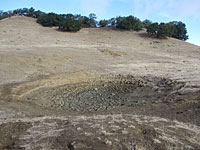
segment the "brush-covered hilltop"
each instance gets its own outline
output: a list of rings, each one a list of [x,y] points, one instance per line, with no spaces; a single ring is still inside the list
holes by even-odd
[[[184,41],[188,39],[187,31],[185,23],[184,23],[180,21],[172,21],[168,23],[160,22],[162,23],[154,22],[153,22],[147,19],[142,22],[139,18],[132,16],[132,15],[125,17],[117,16],[119,17],[114,17],[108,20],[104,19],[99,21],[96,20],[97,18],[96,14],[92,13],[89,14],[89,17],[80,15],[81,14],[76,14],[74,15],[69,13],[67,14],[57,14],[52,12],[50,13],[46,13],[39,10],[35,10],[32,6],[30,9],[26,8],[20,9],[16,9],[12,11],[6,11],[8,12],[0,11],[0,20],[3,19],[16,15],[25,16],[37,19],[37,23],[41,24],[42,26],[49,27],[58,27],[59,31],[72,32],[76,32],[83,28],[109,27],[115,29],[128,30],[139,31],[145,29],[147,33],[153,37],[162,38],[172,37],[180,40],[184,40]]]
[[[115,150],[119,149],[153,150],[184,149],[196,150],[200,149],[200,106],[200,47],[172,37],[162,38],[152,37],[144,30],[138,31],[115,29],[107,27],[101,28],[83,28],[76,32],[62,32],[56,27],[45,27],[37,23],[37,19],[24,16],[14,16],[0,20],[0,143],[0,149],[17,149],[36,150],[40,149],[59,150],[67,149],[72,150],[89,149],[102,150],[111,149]]]

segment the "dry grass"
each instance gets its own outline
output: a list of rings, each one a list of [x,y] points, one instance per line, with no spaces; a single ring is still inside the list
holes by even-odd
[[[120,56],[129,55],[125,52],[120,52],[111,50],[103,49],[105,50],[100,50],[100,52],[104,53],[106,55],[116,56]]]

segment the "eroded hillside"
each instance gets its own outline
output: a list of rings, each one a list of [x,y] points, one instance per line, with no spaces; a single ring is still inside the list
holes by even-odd
[[[0,125],[0,149],[70,149],[134,149],[138,150],[171,149],[175,148],[184,149],[200,149],[199,127],[200,123],[200,48],[185,42],[174,39],[165,39],[161,40],[148,37],[144,31],[139,32],[127,31],[113,30],[105,28],[93,28],[83,29],[76,33],[62,32],[58,31],[54,28],[43,27],[36,23],[35,19],[19,16],[11,17],[0,21]]]

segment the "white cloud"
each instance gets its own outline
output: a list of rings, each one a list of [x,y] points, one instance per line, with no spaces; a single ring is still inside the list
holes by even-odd
[[[188,19],[188,18],[195,21],[196,20],[200,20],[200,0],[79,0],[81,5],[81,9],[86,13],[96,13],[100,18],[105,16],[109,8],[113,6],[116,1],[120,2],[124,2],[128,3],[133,6],[133,14],[138,17],[142,19],[151,18],[152,16],[154,17],[161,18],[165,18],[169,20],[181,20]]]
[[[142,18],[148,18],[148,17],[153,15],[159,17],[164,17],[170,19],[181,19],[190,18],[195,19],[200,18],[200,1],[198,0],[133,0],[133,7],[135,11],[134,12],[135,15]]]
[[[129,0],[81,0],[81,6],[82,10],[88,13],[95,13],[99,16],[101,16],[105,15],[112,2],[118,1],[122,2],[126,2]]]
[[[110,2],[110,0],[81,0],[81,6],[83,10],[88,12],[89,13],[94,13],[92,12],[99,14],[104,14],[108,7]]]
[[[157,0],[135,0],[133,1],[134,11],[134,15],[138,16],[140,19],[140,17],[143,18],[148,18],[149,15],[153,15],[151,14],[156,12],[157,13],[158,13],[163,4],[163,1]]]
[[[179,8],[179,15],[182,17],[191,17],[195,19],[200,17],[200,1],[198,0],[183,0],[182,3]]]

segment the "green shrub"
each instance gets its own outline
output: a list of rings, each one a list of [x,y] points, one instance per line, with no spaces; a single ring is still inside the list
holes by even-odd
[[[88,17],[84,16],[80,16],[79,18],[78,16],[78,20],[82,28],[87,28],[91,27],[90,24],[90,19]]]
[[[90,27],[94,27],[93,28],[97,27],[97,20],[96,22],[97,17],[96,14],[92,13],[89,14],[89,19]]]
[[[107,20],[103,19],[105,20],[100,20],[99,25],[101,27],[106,27],[108,24],[108,20]]]
[[[111,18],[110,20],[109,18],[108,25],[108,26],[115,27],[116,25],[116,18]]]
[[[169,37],[169,34],[168,25],[164,23],[160,23],[160,24],[157,29],[157,34],[156,34],[158,38],[164,38]]]
[[[120,29],[129,30],[131,30],[138,31],[143,29],[142,22],[137,18],[133,16],[130,16],[126,17],[117,17],[116,20],[117,20],[116,23],[116,27]]]
[[[147,33],[149,33],[151,35],[156,35],[158,30],[159,25],[157,24],[159,23],[154,23],[150,24],[147,28]]]
[[[60,22],[59,27],[59,29],[63,31],[76,32],[80,30],[81,28],[81,26],[78,20],[74,20],[73,18],[67,18],[65,19],[64,19]]]
[[[180,40],[184,40],[184,41],[188,39],[187,31],[186,26],[183,22],[179,21],[180,22],[173,21],[175,22],[171,22],[175,25],[176,30],[175,35],[174,33],[172,37],[176,38]]]
[[[187,40],[188,38],[186,26],[183,22],[179,21],[179,22],[175,21],[167,23],[153,23],[149,20],[145,20],[142,22],[137,18],[133,16],[128,16],[126,17],[120,17],[112,18],[109,20],[100,20],[98,25],[101,27],[110,26],[116,28],[114,27],[124,30],[131,30],[138,31],[144,29],[142,28],[146,28],[147,33],[156,37],[161,38],[172,37],[181,40]],[[55,26],[59,26],[59,29],[63,31],[67,31],[74,32],[79,31],[81,27],[82,28],[97,27],[96,14],[93,13],[89,14],[89,17],[79,15],[65,14],[60,15],[53,13],[49,13],[47,14],[39,10],[35,11],[35,10],[32,6],[30,9],[26,8],[21,9],[17,9],[13,11],[8,11],[6,12],[0,11],[0,20],[6,18],[10,17],[14,15],[24,15],[30,17],[37,18],[37,23],[41,24],[41,25],[50,27]]]
[[[54,13],[47,13],[49,14],[44,14],[39,16],[37,20],[37,23],[41,24],[41,25],[50,27],[55,26],[59,26],[60,21],[62,20],[61,16]]]
[[[180,22],[179,22],[173,21],[175,22],[171,22],[164,24],[166,23],[162,23],[158,24],[159,23],[154,23],[148,26],[147,29],[147,33],[149,33],[151,35],[155,35],[159,38],[173,37],[174,38],[182,40],[187,40],[188,38],[186,26],[184,23]]]
[[[142,22],[144,28],[146,29],[153,23],[149,20],[147,19]]]

